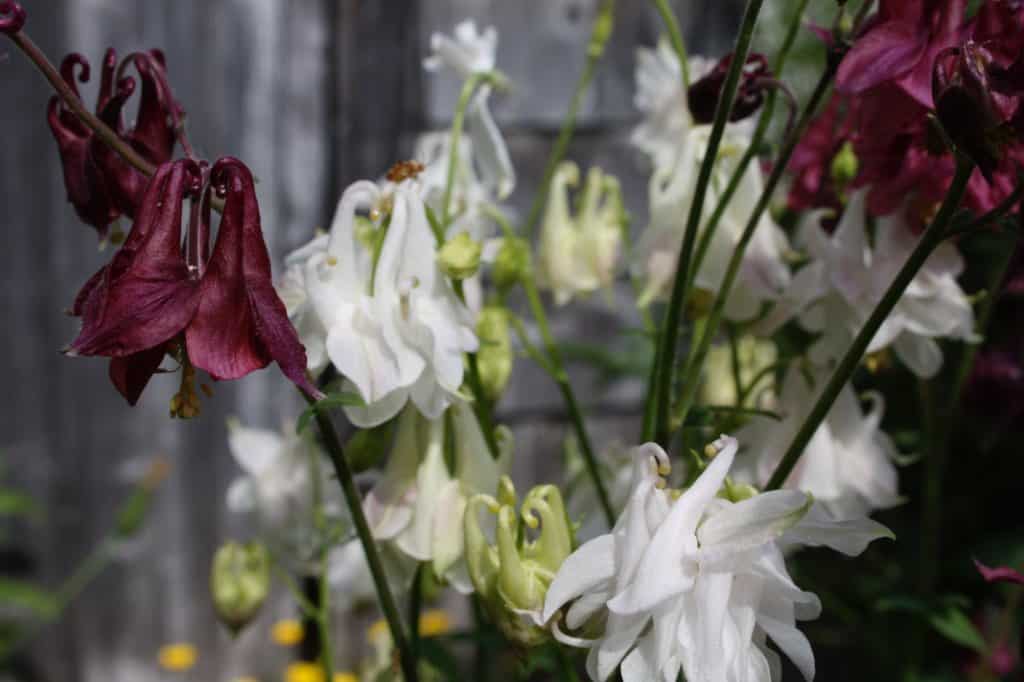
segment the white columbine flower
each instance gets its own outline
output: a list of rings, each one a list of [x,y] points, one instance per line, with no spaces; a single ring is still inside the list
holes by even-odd
[[[367,495],[364,502],[367,518],[375,537],[380,540],[391,540],[400,551],[414,560],[431,562],[436,575],[445,577],[462,593],[473,592],[463,556],[464,546],[463,519],[468,498],[477,493],[495,494],[501,474],[506,472],[510,460],[511,438],[510,434],[501,434],[502,453],[497,461],[491,455],[475,415],[466,403],[457,403],[451,407],[454,432],[454,470],[450,471],[444,458],[445,418],[427,420],[409,407],[400,415],[394,443],[384,476]]]
[[[318,238],[296,258],[305,258],[303,273],[305,300],[291,293],[293,319],[310,353],[310,370],[321,370],[324,357],[357,389],[366,406],[345,408],[351,422],[362,428],[379,424],[395,416],[410,399],[427,418],[437,418],[454,399],[463,379],[463,353],[475,351],[478,346],[471,315],[440,271],[433,256],[437,242],[427,220],[421,186],[415,178],[379,186],[366,180],[354,183],[342,195],[328,239]],[[360,209],[369,210],[371,222],[356,215]],[[380,242],[379,254],[375,252],[374,242]]]
[[[808,641],[796,627],[796,621],[817,617],[821,607],[816,597],[795,587],[785,568],[781,547],[791,544],[826,545],[852,556],[860,553],[872,539],[888,535],[887,529],[868,520],[837,522],[801,492],[784,490],[760,494],[745,491],[733,501],[729,484],[721,491],[737,449],[736,440],[723,436],[710,449],[713,458],[691,487],[677,497],[660,489],[659,471],[667,472],[667,456],[654,444],[637,449],[638,464],[630,503],[611,533],[585,543],[565,561],[548,590],[543,617],[550,620],[566,603],[575,600],[564,616],[569,630],[583,628],[593,615],[605,615],[603,635],[591,641],[566,636],[554,623],[555,634],[568,643],[591,647],[587,668],[592,681],[606,681],[620,664],[624,682],[657,680],[674,681],[682,669],[687,679],[728,682],[780,679],[781,669],[776,655],[765,645],[768,638],[791,659],[809,680],[814,675],[814,660]]]
[[[488,101],[493,88],[488,84],[483,84],[475,92],[466,111],[466,123],[484,183],[493,188],[499,199],[503,199],[510,194],[515,184],[515,175],[507,147],[490,111]],[[480,32],[472,20],[465,20],[455,27],[453,37],[434,32],[431,37],[432,54],[424,60],[424,67],[429,71],[438,71],[443,67],[449,69],[464,81],[477,74],[494,73],[498,38],[495,27],[489,27]]]
[[[877,393],[869,393],[870,409],[864,413],[852,387],[848,384],[840,393],[830,411],[813,436],[785,485],[811,494],[836,517],[842,519],[857,518],[873,510],[890,507],[902,501],[898,493],[898,474],[894,461],[898,453],[890,438],[879,428],[884,411],[883,397]],[[739,441],[756,445],[743,462],[748,471],[745,478],[756,485],[766,483],[813,404],[814,397],[827,380],[827,373],[819,372],[811,378],[794,367],[785,376],[777,409],[784,416],[781,422],[759,417],[755,418],[737,434]],[[815,381],[814,386],[808,383],[809,377]]]
[[[569,188],[580,183],[580,171],[575,163],[568,161],[559,165],[553,177],[539,244],[538,271],[542,284],[552,290],[556,304],[563,305],[577,295],[590,293],[600,288],[609,288],[613,283],[623,234],[624,212],[618,180],[595,167],[589,170],[582,192],[577,213],[572,215],[568,193]]]
[[[634,266],[645,283],[639,300],[643,305],[667,296],[671,288],[688,215],[695,198],[695,187],[701,163],[706,152],[711,126],[703,125],[691,128],[674,146],[679,150],[674,165],[656,167],[649,184],[650,224],[641,237],[637,249],[638,261]],[[788,240],[779,226],[765,213],[761,217],[744,254],[740,270],[725,307],[725,317],[737,321],[749,319],[759,314],[762,303],[779,298],[789,285],[790,272],[784,258],[789,249]],[[720,290],[729,262],[735,251],[756,203],[765,188],[762,173],[756,162],[747,167],[734,194],[714,231],[694,282],[698,288],[713,292]],[[704,203],[697,244],[704,232],[703,227],[711,216],[749,144],[749,136],[733,127],[725,133]]]
[[[867,189],[861,189],[853,194],[834,233],[830,237],[820,226],[820,214],[812,214],[802,227],[801,240],[813,260],[794,275],[792,288],[775,317],[777,321],[796,313],[805,329],[823,334],[811,349],[810,358],[818,364],[828,365],[838,361],[880,300],[918,241],[901,211],[877,219],[873,246],[868,240]],[[948,338],[975,342],[973,309],[956,279],[963,270],[963,261],[954,246],[946,243],[939,246],[918,273],[868,346],[869,354],[892,346],[898,357],[919,377],[928,378],[937,374],[942,362],[942,354],[935,338]]]

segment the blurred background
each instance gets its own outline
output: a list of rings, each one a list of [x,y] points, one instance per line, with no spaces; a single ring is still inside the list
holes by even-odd
[[[132,682],[169,679],[221,682],[249,675],[261,680],[277,679],[290,653],[271,644],[271,623],[296,614],[286,591],[280,589],[253,626],[234,641],[216,620],[208,596],[210,557],[225,540],[250,538],[253,526],[226,509],[225,492],[239,471],[227,448],[226,418],[269,428],[292,423],[301,408],[292,386],[274,370],[216,387],[198,419],[182,422],[168,419],[168,401],[177,388],[177,377],[156,377],[136,408],[129,408],[108,382],[106,361],[63,358],[58,351],[75,335],[77,322],[63,314],[83,282],[109,258],[67,202],[56,147],[44,116],[50,89],[19,52],[0,41],[0,206],[4,235],[0,256],[0,346],[6,390],[0,402],[0,576],[19,576],[47,586],[60,586],[116,524],[118,510],[158,456],[171,466],[140,534],[115,546],[116,562],[95,578],[59,621],[38,632],[12,679],[63,682]],[[498,68],[508,75],[513,88],[493,102],[519,176],[510,211],[528,207],[581,69],[597,0],[27,0],[28,31],[55,63],[72,50],[83,54],[96,66],[108,45],[123,53],[157,46],[166,52],[170,84],[187,112],[190,138],[202,157],[238,156],[256,175],[265,236],[279,274],[282,256],[328,224],[343,187],[359,178],[378,178],[396,161],[409,157],[418,134],[447,127],[460,84],[451,76],[425,74],[420,66],[433,31],[448,31],[464,17],[499,29]],[[793,571],[798,583],[822,594],[827,615],[808,629],[819,658],[819,680],[852,680],[877,669],[874,653],[906,645],[935,654],[936,639],[905,640],[907,616],[881,616],[872,610],[876,597],[907,581],[899,566],[916,565],[916,509],[881,514],[904,542],[873,548],[850,575],[847,564],[811,553]],[[661,31],[656,10],[645,0],[619,0],[613,38],[584,104],[569,156],[584,168],[596,164],[620,177],[634,232],[645,227],[648,167],[627,141],[638,114],[633,106],[635,49],[653,45]],[[554,316],[556,337],[598,343],[626,339],[611,356],[621,364],[575,362],[572,383],[584,398],[593,440],[601,447],[637,434],[644,382],[632,377],[629,338],[614,333],[636,325],[629,307],[597,297]],[[1006,515],[1001,508],[1023,474],[1017,460],[972,479],[958,468],[969,455],[991,453],[1013,435],[1014,412],[984,444],[961,432],[949,474],[967,485],[948,501],[952,529],[943,539],[954,580],[973,584],[969,555],[977,541],[1020,543],[1020,511]],[[526,360],[519,361],[497,417],[516,432],[516,484],[559,479],[567,420],[549,377]],[[743,3],[739,0],[673,0],[692,53],[719,57],[729,49]],[[189,642],[197,648],[198,662],[186,675],[160,672],[156,652],[170,642]],[[918,418],[914,386],[898,379],[888,394],[908,397],[891,408],[886,422],[913,426]],[[805,68],[820,69],[822,51],[804,31],[788,81],[800,92]],[[778,39],[790,2],[767,2],[758,35],[762,47]],[[357,651],[365,623],[346,623],[342,651]],[[915,497],[921,484],[911,464],[902,487]],[[31,499],[12,521],[13,489]],[[834,3],[811,3],[815,18],[830,17]],[[95,77],[82,94],[90,106],[95,94]],[[916,448],[911,432],[900,442],[908,452]],[[981,537],[979,527],[1002,532]]]

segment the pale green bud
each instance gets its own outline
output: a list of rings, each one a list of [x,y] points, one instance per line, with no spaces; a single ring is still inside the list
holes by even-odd
[[[219,618],[235,635],[255,617],[269,593],[271,578],[270,559],[268,551],[263,545],[254,542],[244,545],[229,541],[214,554],[210,581],[212,600]]]
[[[481,383],[487,397],[491,400],[496,400],[503,392],[510,378],[514,359],[509,328],[508,311],[500,306],[485,306],[480,312],[476,329],[480,344],[477,354],[477,362]]]
[[[850,142],[846,142],[836,154],[831,163],[830,171],[832,179],[840,189],[844,189],[851,182],[855,179],[859,171],[859,160]]]
[[[505,237],[496,256],[492,272],[495,284],[501,291],[513,287],[528,275],[531,264],[529,245],[523,239],[512,237]]]
[[[438,252],[437,257],[440,268],[448,276],[456,280],[466,279],[474,275],[479,267],[482,249],[480,244],[471,238],[468,233],[461,232],[443,244]]]
[[[604,2],[596,18],[595,19],[588,47],[588,56],[592,58],[597,58],[601,56],[612,33],[614,28],[614,3],[608,2]]]

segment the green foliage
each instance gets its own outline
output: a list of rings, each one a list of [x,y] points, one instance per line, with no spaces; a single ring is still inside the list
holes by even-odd
[[[309,406],[299,417],[296,424],[296,432],[300,434],[306,429],[314,416],[320,413],[328,414],[331,410],[347,406],[362,407],[366,404],[358,394],[348,391],[331,392],[325,397]]]
[[[950,641],[981,654],[987,653],[988,647],[982,634],[965,613],[964,609],[970,607],[970,601],[964,596],[948,595],[931,601],[909,596],[893,596],[882,599],[875,605],[878,612],[901,612],[911,614],[921,619],[938,633]]]

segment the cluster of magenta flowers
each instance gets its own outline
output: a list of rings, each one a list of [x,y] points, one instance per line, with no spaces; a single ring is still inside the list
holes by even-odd
[[[129,403],[134,404],[168,356],[182,369],[182,389],[172,401],[171,414],[187,418],[198,413],[198,396],[195,391],[196,368],[217,380],[238,379],[276,360],[282,372],[311,398],[321,396],[306,374],[306,353],[272,284],[271,263],[263,237],[252,172],[239,160],[228,156],[213,163],[197,160],[184,134],[184,112],[169,86],[164,56],[158,49],[130,54],[119,63],[114,48],[104,53],[94,119],[87,120],[76,83],[90,81],[90,63],[76,52],[65,57],[58,72],[67,89],[49,101],[47,116],[61,159],[68,198],[80,219],[106,238],[113,223],[123,216],[132,220],[130,230],[109,261],[84,284],[69,311],[83,322],[79,334],[64,351],[69,355],[110,357],[110,380]],[[20,4],[5,1],[0,4],[0,31],[17,39],[27,17]],[[141,82],[137,116],[132,126],[125,123],[124,107],[137,89],[136,80],[125,72],[133,66]],[[215,203],[222,215],[214,233],[211,217]],[[186,158],[173,159],[179,142]],[[183,230],[186,201],[188,208],[187,229]]]
[[[831,162],[845,145],[851,145],[859,164],[852,188],[870,186],[869,209],[875,215],[889,214],[901,206],[908,195],[913,196],[923,221],[943,198],[954,176],[955,163],[931,118],[935,116],[958,149],[978,165],[965,198],[966,207],[978,213],[990,210],[1010,195],[1016,185],[1018,167],[1024,162],[1024,109],[1021,105],[1024,83],[1024,6],[1014,0],[987,0],[969,17],[967,0],[882,0],[877,13],[866,22],[839,66],[836,93],[804,137],[790,167],[795,177],[789,200],[792,209],[837,207],[839,190],[829,172]]]

